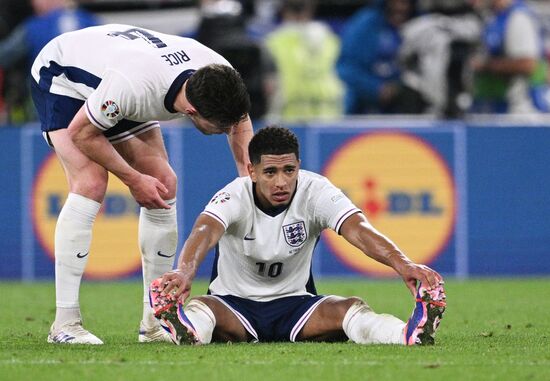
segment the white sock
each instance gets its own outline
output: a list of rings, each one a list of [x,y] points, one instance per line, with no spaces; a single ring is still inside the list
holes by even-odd
[[[343,322],[343,329],[349,339],[356,343],[363,344],[405,344],[403,333],[405,323],[399,319],[389,314],[376,314],[365,302],[356,302],[350,307],[345,316]]]
[[[80,318],[79,303],[79,290],[82,277],[88,259],[92,236],[92,226],[101,205],[100,203],[75,193],[70,192],[58,218],[55,233],[55,273],[56,295],[56,325],[75,318]]]
[[[153,326],[158,324],[152,313],[149,303],[148,289],[151,282],[173,268],[177,246],[177,224],[176,199],[166,200],[172,209],[155,209],[149,210],[142,207],[140,210],[138,238],[142,257],[142,266],[144,291],[143,298],[144,305],[143,312],[143,321],[146,326]]]
[[[197,299],[192,299],[184,308],[185,315],[193,325],[196,331],[201,344],[207,344],[211,342],[212,334],[216,324],[216,319],[211,309],[203,302]]]

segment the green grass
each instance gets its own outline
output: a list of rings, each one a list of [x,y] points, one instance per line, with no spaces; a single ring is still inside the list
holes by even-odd
[[[137,344],[137,328],[141,314],[140,283],[84,283],[81,292],[81,303],[86,327],[105,341],[105,345],[97,347],[46,344],[45,338],[54,315],[54,282],[32,284],[0,283],[0,294],[3,300],[0,312],[0,380],[202,380],[276,381],[319,380],[550,380],[550,279],[470,280],[465,282],[447,280],[448,307],[434,347],[364,346],[351,343],[216,344],[199,347],[177,347],[167,343]],[[318,280],[319,293],[362,296],[377,312],[387,312],[406,320],[412,310],[413,302],[405,286],[399,281]],[[206,289],[205,283],[197,282],[194,287],[194,293],[200,293]]]

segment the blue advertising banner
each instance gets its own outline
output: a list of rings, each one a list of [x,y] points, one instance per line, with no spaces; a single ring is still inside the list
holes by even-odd
[[[325,175],[361,208],[375,227],[390,238],[413,260],[431,265],[440,272],[458,277],[496,275],[550,275],[550,145],[550,127],[497,127],[428,121],[400,121],[368,120],[320,125],[291,126],[300,139],[302,167]],[[0,238],[4,244],[0,256],[0,279],[19,279],[28,280],[52,278],[54,274],[53,247],[56,218],[67,194],[67,187],[63,172],[52,151],[44,142],[37,125],[30,125],[22,128],[0,128],[2,201]],[[179,248],[190,231],[195,219],[214,194],[238,174],[224,136],[205,136],[189,126],[171,125],[162,128],[171,163],[179,177],[178,200]],[[90,279],[121,279],[140,275],[141,261],[137,241],[139,208],[124,185],[111,175],[110,183],[104,203],[94,226],[93,239],[86,275]],[[360,275],[372,277],[385,277],[394,275],[390,269],[373,261],[332,232],[325,232],[317,247],[313,267],[316,276],[337,276]],[[213,256],[209,254],[198,275],[207,278],[210,274]]]

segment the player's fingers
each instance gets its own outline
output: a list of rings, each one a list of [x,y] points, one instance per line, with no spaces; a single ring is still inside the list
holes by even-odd
[[[171,276],[169,276],[163,283],[163,288],[161,293],[162,295],[166,295],[172,292],[173,292],[173,290],[177,288],[178,284],[176,280]]]
[[[150,202],[141,204],[140,205],[150,210],[153,209],[171,209],[171,206],[168,204],[157,194],[157,197]]]
[[[426,289],[431,290],[434,288],[435,281],[433,276],[431,276],[430,272],[422,271],[421,275],[417,279],[423,284]]]
[[[180,294],[179,297],[179,301],[183,304],[184,304],[186,300],[189,296],[190,294],[190,290],[186,290]]]
[[[157,201],[156,199],[155,202],[155,209],[170,209],[171,207],[170,205],[165,202],[162,198],[158,197]]]
[[[414,298],[416,295],[416,283],[417,283],[416,279],[412,279],[408,281],[407,280],[406,284],[408,288],[413,296]]]
[[[161,296],[162,294],[163,296],[167,295],[171,292],[174,287],[171,282],[167,282],[161,292]]]
[[[167,284],[170,279],[170,275],[168,274],[164,274],[161,279],[159,286],[159,290],[162,291],[163,291]]]
[[[168,189],[167,188],[164,184],[157,180],[156,183],[156,188],[162,193],[168,193]]]
[[[435,289],[436,288],[441,284],[442,284],[442,277],[436,272],[432,270],[428,273],[427,277],[431,288],[431,289]]]

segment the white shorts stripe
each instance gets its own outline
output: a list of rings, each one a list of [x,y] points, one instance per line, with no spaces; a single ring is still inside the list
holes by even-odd
[[[305,312],[292,329],[290,335],[290,341],[294,343],[297,335],[303,327],[310,317],[311,315],[318,306],[320,304],[327,299],[333,296],[331,295],[327,295],[319,300],[314,304]]]
[[[159,122],[146,122],[139,125],[129,130],[119,133],[121,134],[113,135],[107,139],[113,144],[119,143],[130,139],[150,130],[154,128],[159,128],[160,126]]]
[[[227,307],[239,320],[243,325],[246,330],[255,338],[255,342],[259,342],[258,335],[252,326],[244,316],[234,309],[229,305],[221,298],[218,297],[214,295],[209,295],[219,301]]]

